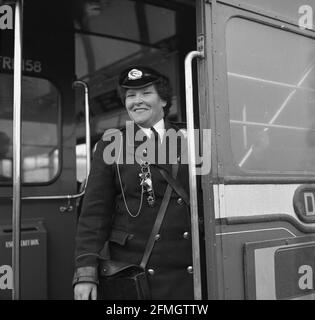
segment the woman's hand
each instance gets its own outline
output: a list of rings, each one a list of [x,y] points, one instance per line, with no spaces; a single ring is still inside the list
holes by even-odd
[[[96,300],[97,298],[97,285],[93,283],[86,282],[82,282],[75,285],[74,290],[74,299],[77,300],[87,300],[91,299],[92,300]]]

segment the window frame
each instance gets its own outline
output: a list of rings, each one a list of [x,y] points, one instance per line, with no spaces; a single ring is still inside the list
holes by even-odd
[[[213,61],[213,99],[213,115],[215,119],[214,123],[213,138],[215,145],[212,158],[213,168],[212,172],[214,181],[222,182],[226,184],[257,184],[292,183],[314,182],[315,177],[315,173],[287,173],[255,172],[241,170],[234,161],[232,150],[231,139],[228,86],[227,54],[226,47],[226,30],[229,20],[233,18],[239,18],[282,30],[284,32],[290,32],[315,40],[315,35],[313,31],[304,29],[300,29],[297,25],[293,25],[289,22],[283,22],[283,20],[268,17],[260,13],[238,8],[233,5],[228,5],[224,3],[218,3],[212,8],[216,21],[212,27],[214,30],[211,46]]]

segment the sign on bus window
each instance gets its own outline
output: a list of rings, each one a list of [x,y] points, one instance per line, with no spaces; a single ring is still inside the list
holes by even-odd
[[[239,168],[245,171],[288,173],[300,173],[315,172],[315,43],[314,39],[240,18],[234,18],[229,21],[226,32],[227,52],[227,66],[229,101],[231,142],[234,162]]]

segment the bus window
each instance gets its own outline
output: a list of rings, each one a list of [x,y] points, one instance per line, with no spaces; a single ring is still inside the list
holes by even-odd
[[[47,80],[29,77],[24,76],[22,82],[22,152],[22,181],[26,183],[43,183],[51,181],[57,174],[59,167],[59,141],[58,137],[59,119],[59,93],[55,86]],[[13,79],[12,75],[6,74],[0,74],[0,137],[1,141],[6,141],[7,145],[0,144],[0,184],[12,181],[12,120],[13,91],[12,93]]]
[[[251,171],[269,173],[285,173],[306,174],[315,172],[315,45],[315,41],[304,36],[239,18],[234,18],[229,21],[226,33],[230,126],[231,145],[235,164],[244,171]]]
[[[76,159],[77,177],[77,181],[81,183],[83,182],[83,181],[86,177],[86,144],[84,143],[85,144],[80,144],[76,145]]]

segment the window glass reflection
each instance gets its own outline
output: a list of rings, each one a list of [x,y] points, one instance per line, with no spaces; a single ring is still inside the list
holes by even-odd
[[[58,131],[59,94],[54,85],[47,80],[28,77],[23,77],[22,84],[22,136],[21,140],[22,146],[21,150],[22,154],[22,182],[33,183],[47,182],[51,180],[56,176],[59,166]],[[12,143],[13,95],[13,79],[12,75],[0,74],[0,161],[0,183],[12,181],[13,169],[12,160]]]
[[[315,41],[297,34],[288,32],[238,18],[230,20],[227,29],[227,62],[231,137],[232,149],[235,163],[243,170],[270,172],[293,172],[302,173],[315,171]]]

